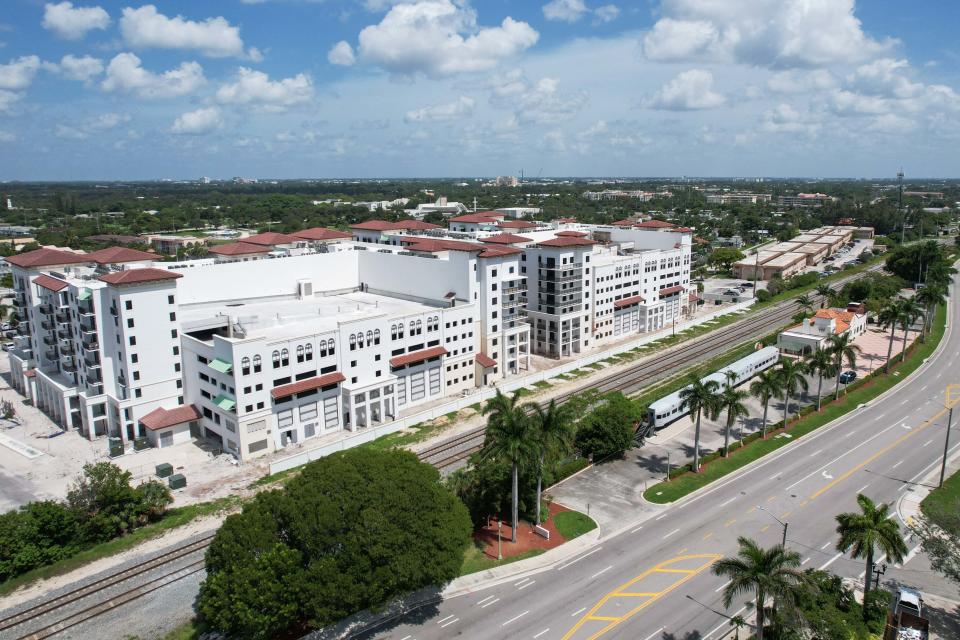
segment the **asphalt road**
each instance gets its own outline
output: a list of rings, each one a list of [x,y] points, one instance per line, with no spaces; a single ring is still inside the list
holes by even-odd
[[[636,524],[576,557],[527,577],[443,601],[434,609],[377,633],[372,637],[402,640],[526,638],[548,640],[599,638],[641,640],[716,640],[731,631],[720,598],[724,580],[711,574],[712,561],[736,551],[738,536],[752,537],[767,547],[779,542],[784,531],[778,520],[789,523],[787,545],[801,554],[804,567],[827,568],[840,575],[856,579],[863,573],[864,564],[836,552],[835,514],[856,509],[856,496],[859,491],[880,502],[894,503],[939,464],[945,432],[944,390],[947,384],[960,383],[960,331],[952,331],[960,319],[960,307],[954,297],[946,342],[927,364],[892,393],[785,448],[739,474],[673,506],[644,509],[644,513],[622,513],[623,525]],[[910,559],[898,575],[921,581],[925,571],[913,571]],[[747,596],[725,612],[730,615],[743,611]],[[960,432],[954,433],[952,452],[960,448]]]

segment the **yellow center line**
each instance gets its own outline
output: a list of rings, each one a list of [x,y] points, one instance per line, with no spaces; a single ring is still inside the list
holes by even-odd
[[[761,532],[765,532],[772,526],[768,524],[769,525],[765,525],[761,530]]]
[[[708,532],[707,534],[703,536],[702,540],[706,541],[707,540],[711,538],[714,535],[713,532]]]
[[[659,564],[651,568],[604,596],[563,636],[562,640],[570,640],[588,621],[595,620],[609,622],[604,627],[590,636],[587,640],[594,640],[628,619],[651,604],[674,590],[698,574],[705,570],[722,557],[718,554],[698,554],[676,557]],[[643,602],[619,617],[596,616],[597,612],[613,597],[627,597],[634,592],[629,592],[629,588],[638,582],[656,573],[680,573],[684,575],[662,590],[654,593],[638,592],[634,597],[644,598]],[[669,569],[670,565],[685,561],[700,559],[705,561],[694,569]]]
[[[612,594],[612,597],[654,597],[658,595],[658,592],[623,592],[619,593]]]
[[[676,555],[683,555],[688,549],[686,548],[684,548],[676,552]]]
[[[775,500],[776,498],[776,496],[770,496],[769,498],[768,496],[767,502],[769,503]]]
[[[802,508],[802,507],[806,506],[809,502],[810,501],[806,499],[802,501],[799,506]]]
[[[751,506],[746,513],[748,514],[753,512],[756,511],[756,506]]]
[[[787,511],[780,516],[781,519],[785,519],[790,516],[792,512],[791,511]]]
[[[731,518],[731,519],[727,521],[724,525],[724,527],[728,527],[734,523],[736,522],[736,518]]]
[[[943,409],[931,418],[927,420],[919,426],[885,447],[863,462],[836,478],[812,495],[810,496],[809,500],[814,500],[841,482],[846,480],[855,473],[901,444],[911,437],[927,428],[947,412],[947,409]]]

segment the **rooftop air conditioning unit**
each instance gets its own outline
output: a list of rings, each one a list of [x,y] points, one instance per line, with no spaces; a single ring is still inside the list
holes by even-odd
[[[313,297],[313,285],[312,281],[308,280],[299,280],[297,283],[297,297],[301,300]]]

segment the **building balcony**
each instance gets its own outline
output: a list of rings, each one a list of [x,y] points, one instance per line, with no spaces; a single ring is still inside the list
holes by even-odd
[[[92,299],[89,298],[85,300],[78,300],[77,305],[78,312],[83,315],[88,315],[94,313],[94,308]]]
[[[72,353],[74,347],[72,339],[58,339],[58,345],[61,350],[65,352]]]
[[[100,361],[99,354],[95,352],[87,352],[84,356],[84,361],[88,369],[99,369],[101,364]]]
[[[30,322],[26,320],[21,320],[17,327],[17,331],[21,336],[25,336],[29,337],[31,335],[30,326]]]
[[[99,352],[99,342],[96,339],[88,341],[81,342],[83,350],[86,354],[95,354]]]
[[[83,331],[90,332],[96,332],[97,326],[95,316],[91,315],[82,315],[80,320],[80,324]]]
[[[49,331],[53,331],[55,328],[55,323],[51,321],[47,320],[43,320],[41,323],[41,326],[44,330]]]
[[[22,350],[31,348],[31,344],[29,336],[17,335],[19,336],[14,336],[13,341],[16,347]]]
[[[575,283],[562,287],[557,287],[552,284],[545,286],[541,286],[538,293],[545,294],[564,294],[582,291],[583,287],[582,283]]]
[[[54,308],[52,304],[48,303],[44,303],[39,306],[39,311],[44,314],[49,315],[54,313]]]
[[[539,279],[542,287],[544,283],[563,283],[583,280],[583,274],[580,272],[576,272],[568,274],[562,274],[555,272],[547,272],[539,274]]]
[[[49,347],[44,350],[44,355],[47,360],[56,360],[58,356],[57,348],[53,347]]]
[[[70,313],[68,308],[60,308],[55,312],[55,317],[58,322],[65,323],[69,323],[71,319]]]
[[[43,343],[48,346],[53,346],[57,344],[57,339],[54,335],[50,334],[43,337]]]
[[[87,391],[88,395],[102,395],[104,392],[104,388],[102,383],[91,383],[88,377]],[[105,415],[94,419],[106,419]]]
[[[64,339],[72,339],[72,332],[70,329],[69,325],[60,325],[57,330],[56,334],[59,338]]]
[[[87,377],[88,381],[92,384],[98,385],[102,387],[102,376],[101,371],[99,367],[95,369],[87,369]]]
[[[17,291],[14,296],[13,301],[14,306],[26,306],[26,294],[21,291]]]
[[[583,263],[577,263],[557,264],[551,265],[544,263],[537,265],[538,269],[543,270],[555,271],[559,271],[575,269],[580,269],[583,267]]]

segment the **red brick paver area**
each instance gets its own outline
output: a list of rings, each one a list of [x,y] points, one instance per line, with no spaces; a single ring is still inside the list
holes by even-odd
[[[548,507],[550,516],[542,526],[550,531],[550,539],[547,540],[535,532],[532,524],[521,521],[518,531],[518,538],[516,543],[510,542],[511,534],[511,528],[508,523],[504,521],[501,533],[502,537],[502,553],[504,558],[515,556],[534,549],[550,549],[562,544],[565,540],[554,527],[554,518],[558,513],[570,510],[555,503],[550,503]],[[488,525],[474,532],[474,540],[485,545],[484,552],[487,556],[496,559],[498,551],[497,532],[497,523],[496,519],[491,519]]]

